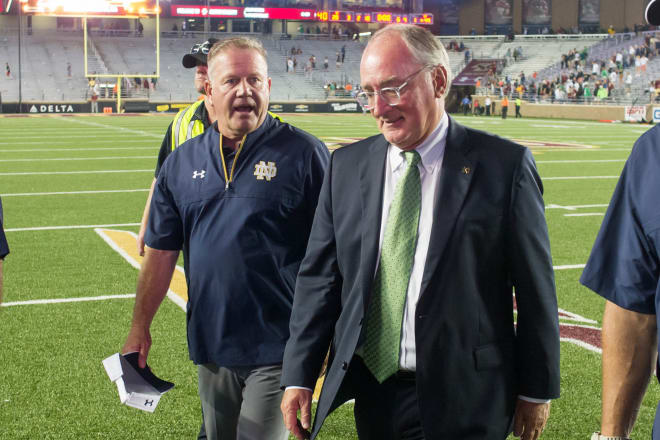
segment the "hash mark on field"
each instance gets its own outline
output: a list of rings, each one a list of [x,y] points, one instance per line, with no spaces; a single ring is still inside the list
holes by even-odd
[[[79,297],[73,298],[51,299],[32,300],[22,301],[8,302],[0,304],[0,306],[5,307],[27,305],[47,304],[64,303],[80,302],[95,301],[107,300],[112,299],[120,299],[133,298],[137,295],[133,294],[122,294],[120,295],[108,295],[92,297]]]
[[[98,190],[82,191],[60,192],[50,192],[28,193],[14,193],[0,194],[1,197],[24,196],[35,196],[58,195],[88,194],[113,193],[120,193],[143,192],[147,192],[151,189],[147,188],[148,189],[139,189],[117,190]]]
[[[25,228],[15,228],[5,229],[5,232],[13,232],[36,231],[61,230],[76,229],[89,229],[98,228],[119,227],[136,226],[140,226],[142,223],[125,223],[121,224],[116,224],[94,225],[80,225],[58,226],[29,227]]]
[[[153,169],[137,169],[135,170],[107,170],[85,171],[72,171],[50,172],[12,172],[0,173],[0,176],[8,176],[31,175],[55,175],[78,174],[91,174],[114,173],[126,173],[149,172],[153,173]]]

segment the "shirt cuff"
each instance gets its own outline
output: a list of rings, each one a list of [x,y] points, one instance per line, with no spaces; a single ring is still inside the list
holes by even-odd
[[[285,387],[285,390],[294,389],[300,389],[307,390],[312,392],[314,391],[310,388],[301,386],[289,386]]]
[[[543,404],[552,402],[551,401],[551,399],[543,399],[533,398],[521,395],[518,395],[518,398],[521,400],[533,403]]]

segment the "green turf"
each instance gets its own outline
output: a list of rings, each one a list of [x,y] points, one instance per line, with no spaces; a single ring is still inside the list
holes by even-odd
[[[167,299],[159,311],[152,328],[153,341],[150,362],[158,374],[177,383],[173,391],[167,394],[153,415],[119,405],[115,389],[103,372],[100,360],[121,348],[130,322],[133,298],[57,304],[21,305],[0,308],[0,439],[156,438],[171,439],[194,438],[200,423],[199,403],[196,391],[196,369],[188,359],[185,332],[185,313]],[[147,192],[29,195],[24,193],[143,190],[150,186],[159,145],[172,116],[114,117],[64,116],[58,117],[0,118],[0,187],[5,213],[5,229],[139,222]],[[557,177],[618,176],[635,140],[649,126],[553,120],[506,120],[458,116],[460,123],[518,140],[590,145],[591,150],[573,146],[533,148],[543,182],[554,265],[585,264],[617,179],[551,180]],[[11,231],[7,233],[12,252],[5,262],[5,302],[134,294],[137,271],[113,250],[90,228],[38,231]],[[585,439],[600,425],[600,355],[565,341],[562,345],[562,397],[554,402],[544,439]],[[286,115],[284,119],[322,138],[331,147],[378,133],[374,119],[361,115]],[[557,293],[560,308],[595,321],[600,328],[604,301],[579,284],[580,269],[556,270]],[[339,408],[327,421],[320,438],[324,440],[356,440],[351,404]],[[636,438],[648,438],[660,387],[652,380],[634,434]],[[6,173],[39,173],[141,169],[149,171],[110,173],[2,175]],[[136,232],[135,225],[120,228]],[[617,162],[583,162],[609,159]]]

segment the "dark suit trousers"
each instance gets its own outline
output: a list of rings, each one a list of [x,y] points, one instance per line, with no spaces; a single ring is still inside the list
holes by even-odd
[[[360,440],[424,440],[417,401],[416,383],[414,377],[414,373],[398,374],[389,378],[380,385],[366,367],[359,356],[355,356],[351,364],[349,374],[351,387],[356,393],[354,412],[358,436]]]

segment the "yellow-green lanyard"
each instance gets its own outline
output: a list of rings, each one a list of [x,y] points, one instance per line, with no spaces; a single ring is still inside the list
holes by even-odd
[[[248,134],[244,135],[238,148],[232,165],[231,170],[229,176],[227,173],[227,169],[222,147],[222,142],[223,137],[221,133],[220,134],[219,147],[223,168],[225,179],[226,180],[225,191],[229,188],[229,184],[233,181],[234,172],[236,164],[238,160],[238,157],[244,145],[247,135]]]

